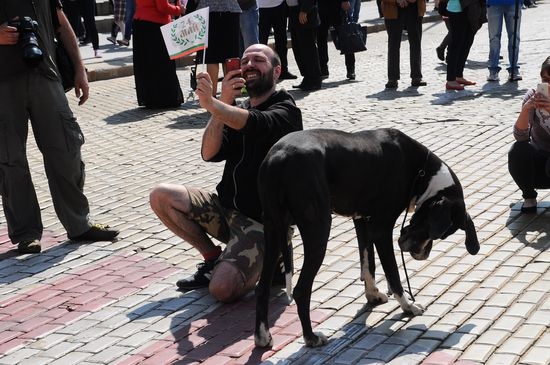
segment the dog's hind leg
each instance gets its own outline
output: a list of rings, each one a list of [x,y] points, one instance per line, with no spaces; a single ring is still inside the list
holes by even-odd
[[[327,340],[322,333],[313,333],[310,316],[310,305],[312,290],[314,279],[322,264],[326,251],[332,219],[327,201],[327,206],[322,209],[317,209],[313,210],[311,206],[305,210],[302,214],[295,214],[294,217],[300,232],[303,244],[304,253],[303,264],[297,284],[294,290],[294,296],[298,309],[298,313],[301,323],[306,346],[311,347],[317,347],[326,344]]]
[[[365,287],[365,295],[369,304],[374,305],[385,303],[389,300],[384,293],[380,292],[376,286],[375,279],[375,271],[374,248],[372,240],[368,234],[368,221],[364,218],[353,219],[355,227],[360,255],[361,269],[361,279],[364,283]]]
[[[309,226],[305,229],[298,224],[300,230],[304,249],[304,261],[300,275],[296,286],[294,290],[294,296],[298,309],[298,313],[301,323],[306,346],[311,347],[317,347],[326,344],[327,340],[322,333],[313,333],[310,316],[310,305],[312,290],[314,279],[320,268],[325,255],[330,228],[330,223],[331,219],[329,214],[328,222],[320,225]]]
[[[262,270],[259,282],[256,288],[256,321],[254,338],[256,346],[263,347],[272,346],[272,337],[269,331],[268,316],[268,312],[270,288],[277,263],[277,260],[282,244],[287,245],[288,225],[282,224],[275,224],[270,217],[266,215],[264,219],[264,226],[265,248]],[[277,222],[282,223],[280,219]]]

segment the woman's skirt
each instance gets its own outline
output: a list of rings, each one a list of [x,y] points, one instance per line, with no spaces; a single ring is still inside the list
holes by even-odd
[[[147,21],[135,19],[133,22],[133,61],[135,82],[138,105],[150,108],[165,108],[178,107],[183,101],[183,95],[176,72],[176,66],[175,61],[170,60],[166,47],[163,40],[160,28],[162,24],[154,23]]]

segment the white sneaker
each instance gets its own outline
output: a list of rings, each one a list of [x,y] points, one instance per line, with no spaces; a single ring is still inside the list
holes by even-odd
[[[487,78],[487,81],[499,81],[500,79],[498,74],[500,73],[497,71],[490,71],[490,72]]]
[[[102,58],[102,55],[100,50],[94,50],[94,57],[97,58]]]
[[[518,72],[516,73],[510,73],[509,76],[508,80],[512,82],[517,81],[519,81],[523,79],[520,73]]]

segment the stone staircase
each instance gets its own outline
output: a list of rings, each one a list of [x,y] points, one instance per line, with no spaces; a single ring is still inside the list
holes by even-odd
[[[96,0],[96,26],[99,33],[110,33],[111,29],[111,25],[113,20],[113,11],[112,6],[109,0]]]

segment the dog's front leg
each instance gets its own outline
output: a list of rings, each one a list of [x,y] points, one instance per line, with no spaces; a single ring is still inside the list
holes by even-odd
[[[393,293],[400,306],[404,312],[413,314],[414,315],[419,315],[424,312],[424,308],[418,304],[411,302],[405,295],[401,282],[398,268],[393,250],[392,239],[390,234],[388,237],[385,237],[376,243],[376,247],[388,284],[388,293]]]
[[[388,297],[377,289],[375,282],[375,273],[374,250],[372,239],[368,237],[368,220],[364,218],[357,218],[353,220],[355,226],[360,256],[361,268],[361,279],[364,283],[365,289],[365,295],[369,304],[374,305],[385,303],[388,301]]]

